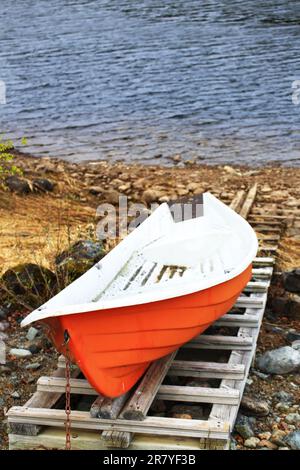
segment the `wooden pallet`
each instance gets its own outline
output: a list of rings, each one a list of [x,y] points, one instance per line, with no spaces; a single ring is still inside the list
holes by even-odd
[[[81,411],[73,407],[71,416],[72,424],[72,449],[106,449],[110,448],[149,449],[175,449],[228,448],[230,438],[249,371],[255,352],[257,339],[267,300],[267,294],[273,270],[274,257],[259,256],[253,262],[253,277],[238,300],[233,310],[217,321],[208,331],[186,344],[178,351],[153,363],[135,389],[125,395],[114,400],[101,397],[80,374],[78,367],[73,369],[71,383],[71,392],[73,397],[86,397],[90,402],[89,409]],[[64,431],[65,413],[63,408],[55,405],[65,392],[64,358],[60,356],[57,371],[50,377],[41,377],[37,383],[37,391],[23,407],[12,407],[7,414],[10,431],[9,436],[9,449],[64,448],[65,438]],[[158,400],[175,403],[186,402],[203,406],[204,414],[202,419],[186,419],[170,417],[153,416],[152,407]],[[257,190],[256,185],[247,193],[240,191],[233,200],[231,206],[247,218],[254,201]],[[200,382],[194,386],[184,384],[185,378],[190,378]],[[259,254],[269,253],[268,248],[263,244]],[[276,234],[280,232],[281,220],[274,226]],[[201,380],[208,382],[201,386]],[[271,242],[278,242],[277,237]]]

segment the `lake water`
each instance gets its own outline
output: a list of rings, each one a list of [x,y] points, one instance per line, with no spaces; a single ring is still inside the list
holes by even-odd
[[[7,103],[0,105],[0,132],[16,139],[24,134],[28,139],[26,150],[38,155],[51,155],[71,160],[102,159],[169,163],[169,157],[179,154],[185,159],[198,158],[210,163],[242,163],[257,164],[275,161],[296,165],[300,165],[300,106],[292,102],[292,82],[300,79],[300,2],[296,0],[201,1],[197,0],[85,0],[0,0],[0,80],[6,81]]]

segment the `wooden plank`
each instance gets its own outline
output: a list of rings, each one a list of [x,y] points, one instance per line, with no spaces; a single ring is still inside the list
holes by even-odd
[[[167,356],[159,359],[151,364],[142,380],[125,406],[120,414],[120,418],[125,419],[143,420],[145,417],[168,370],[173,360],[177,353],[177,350]]]
[[[260,282],[256,281],[249,281],[247,285],[244,290],[244,292],[266,292],[269,286],[269,282],[265,282],[261,281]]]
[[[282,228],[280,227],[273,227],[267,226],[263,224],[257,223],[252,223],[251,225],[256,232],[261,233],[279,233],[279,235],[282,231]]]
[[[255,279],[271,279],[273,271],[273,268],[271,267],[267,267],[265,268],[253,268],[252,271],[252,277]]]
[[[239,338],[235,336],[231,336],[211,335],[202,334],[191,341],[183,345],[182,348],[197,349],[222,349],[220,350],[230,349],[234,350],[235,349],[247,350],[251,349],[252,345],[252,338]]]
[[[278,249],[278,248],[277,244],[276,246],[260,245],[259,248],[259,252],[263,251],[265,252],[269,252],[276,253]]]
[[[253,266],[256,267],[273,267],[273,266],[275,263],[275,259],[272,257],[255,257],[253,261]]]
[[[233,365],[242,364],[245,366],[245,378],[241,381],[236,381],[229,379],[223,379],[219,388],[227,389],[228,387],[238,389],[240,392],[240,398],[242,396],[251,364],[251,360],[255,353],[256,344],[267,300],[267,293],[263,294],[252,294],[252,296],[263,296],[264,304],[262,308],[258,311],[255,309],[246,309],[246,314],[258,316],[259,320],[257,328],[240,328],[238,332],[238,337],[247,337],[252,339],[252,348],[247,351],[233,351],[229,359],[229,363]],[[238,406],[222,405],[215,404],[212,408],[209,419],[211,421],[218,420],[224,420],[229,423],[232,431],[238,411]]]
[[[90,411],[91,417],[95,418],[112,419],[116,419],[118,416],[126,401],[130,395],[130,391],[118,397],[113,399],[108,397],[106,397],[99,395],[96,399],[91,406]]]
[[[202,403],[214,403],[227,404],[234,405],[239,403],[239,391],[232,389],[221,389],[209,387],[178,386],[170,385],[161,385],[158,392],[157,397],[158,399],[165,400],[185,402]]]
[[[119,419],[111,420],[91,418],[89,412],[76,411],[72,411],[71,416],[72,424],[74,429],[79,429],[117,431],[124,431],[136,433],[165,435],[183,437],[210,437],[218,439],[224,439],[228,434],[229,424],[217,421],[210,423],[204,420],[177,419],[173,418],[152,417],[146,416],[144,421],[128,420]],[[19,423],[34,424],[57,427],[64,427],[65,423],[65,411],[52,409],[18,407],[14,406],[7,413],[8,423]]]
[[[242,190],[239,190],[236,194],[230,205],[231,209],[232,209],[237,212],[239,212],[239,211],[246,196],[246,191]]]
[[[246,219],[251,209],[255,199],[257,191],[257,188],[258,186],[256,182],[250,189],[246,197],[246,199],[242,207],[239,212],[240,216]]]
[[[242,326],[247,327],[256,327],[258,324],[258,318],[244,314],[226,314],[214,323],[214,325],[219,326],[238,327]]]
[[[240,296],[235,304],[235,307],[240,308],[246,308],[250,307],[255,308],[261,308],[262,304],[262,302],[260,298],[254,299],[256,298],[244,296]]]
[[[192,361],[174,360],[168,372],[168,375],[209,378],[229,378],[237,380],[242,380],[244,377],[244,372],[245,370],[243,365],[232,366],[232,365],[226,363],[208,362],[196,361]]]
[[[28,436],[9,434],[9,449],[12,450],[65,450],[65,433],[63,429],[57,428],[45,427],[38,436]],[[199,438],[175,437],[135,434],[129,448],[131,450],[200,450],[200,443]],[[101,437],[98,431],[89,431],[76,429],[76,433],[71,433],[71,446],[72,450],[107,450],[111,449]]]

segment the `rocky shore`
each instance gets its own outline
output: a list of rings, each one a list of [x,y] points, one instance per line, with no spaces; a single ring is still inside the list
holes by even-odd
[[[22,169],[22,175],[8,178],[6,189],[0,189],[0,257],[1,265],[0,296],[0,340],[6,344],[6,362],[0,366],[0,449],[7,448],[5,410],[14,405],[23,404],[34,391],[37,377],[49,374],[56,364],[57,354],[39,328],[20,329],[19,324],[25,314],[87,269],[115,244],[115,240],[100,241],[96,239],[97,207],[103,202],[118,205],[120,195],[127,195],[129,202],[158,203],[195,195],[210,191],[225,202],[230,202],[237,190],[249,188],[256,181],[259,185],[258,206],[271,208],[274,204],[300,213],[300,169],[271,166],[260,168],[197,165],[192,162],[182,163],[179,156],[174,157],[171,167],[131,165],[121,162],[112,165],[106,162],[72,163],[50,158],[35,158],[16,152],[15,164]],[[249,375],[246,389],[232,439],[232,449],[249,449],[278,450],[300,449],[300,272],[292,269],[300,267],[300,226],[297,220],[286,231],[281,243],[276,269],[279,273],[275,278],[268,307],[259,338],[256,361]],[[151,411],[155,413],[184,414],[192,418],[199,415],[201,407],[188,408],[181,405],[180,409],[168,410],[162,405]]]

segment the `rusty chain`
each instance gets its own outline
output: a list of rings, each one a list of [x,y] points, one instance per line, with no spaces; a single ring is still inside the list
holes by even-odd
[[[64,335],[64,341],[63,345],[65,348],[66,353],[65,360],[66,358],[65,376],[66,380],[65,395],[66,401],[65,408],[66,418],[65,425],[66,441],[65,446],[65,450],[71,450],[71,407],[70,403],[71,391],[70,383],[71,373],[71,366],[69,346],[68,345],[70,338],[69,334],[67,330],[65,330]]]

